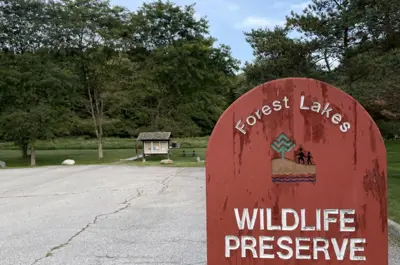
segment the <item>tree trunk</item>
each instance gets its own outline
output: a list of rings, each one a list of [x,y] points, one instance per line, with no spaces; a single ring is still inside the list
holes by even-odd
[[[99,159],[103,159],[104,156],[103,151],[103,140],[101,135],[98,140],[98,157]]]
[[[349,45],[349,27],[346,26],[343,33],[343,43],[344,51],[342,52],[346,52]]]
[[[34,144],[31,144],[31,166],[36,166],[36,152]]]
[[[28,143],[26,142],[22,142],[20,146],[22,154],[22,158],[27,158],[28,156]]]
[[[92,90],[89,86],[87,86],[87,90],[89,99],[90,109],[89,111],[92,117],[94,127],[97,139],[98,139],[98,158],[101,159],[103,158],[103,126],[103,114],[104,110],[103,101],[98,91],[95,89]]]
[[[327,49],[325,49],[324,52],[324,60],[327,68],[330,73],[331,71],[331,69],[330,64],[328,58]]]

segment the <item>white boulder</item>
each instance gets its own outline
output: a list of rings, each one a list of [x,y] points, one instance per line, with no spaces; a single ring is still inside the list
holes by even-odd
[[[200,157],[197,157],[197,162],[200,162],[198,163],[203,162],[204,164],[205,160],[201,160]]]
[[[165,160],[161,160],[161,164],[173,164],[173,161],[170,159],[163,159]]]
[[[68,160],[64,160],[62,163],[62,165],[74,165],[75,163],[75,161],[71,159],[66,159]]]

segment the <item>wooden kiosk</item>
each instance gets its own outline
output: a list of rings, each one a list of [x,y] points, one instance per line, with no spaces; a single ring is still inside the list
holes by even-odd
[[[138,137],[136,141],[142,141],[143,145],[143,155],[142,159],[145,160],[145,157],[151,155],[167,155],[169,160],[170,154],[170,147],[169,149],[171,138],[171,132],[141,132]]]

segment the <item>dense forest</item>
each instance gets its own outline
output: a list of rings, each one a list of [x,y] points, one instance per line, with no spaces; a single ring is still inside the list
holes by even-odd
[[[96,137],[99,143],[99,157],[102,157],[102,139],[107,136],[126,137],[136,136],[141,131],[163,130],[172,131],[174,136],[201,136],[210,134],[215,123],[225,108],[246,91],[263,82],[284,77],[310,77],[326,81],[344,90],[360,101],[373,117],[386,138],[396,137],[400,128],[398,107],[400,94],[395,92],[400,85],[400,10],[394,0],[315,0],[301,12],[288,14],[285,25],[271,29],[261,28],[245,32],[243,36],[253,49],[255,59],[240,68],[240,62],[232,57],[229,45],[216,46],[216,39],[209,34],[209,22],[204,18],[196,19],[194,6],[179,6],[167,1],[156,1],[144,4],[136,10],[128,10],[103,0],[9,0],[0,2],[0,139],[16,142],[27,156],[28,147],[34,150],[35,140],[71,136]],[[288,36],[296,30],[302,37],[294,38]]]

